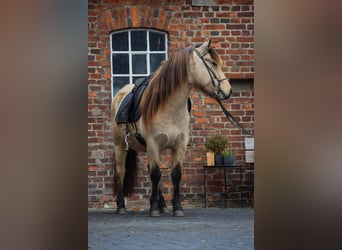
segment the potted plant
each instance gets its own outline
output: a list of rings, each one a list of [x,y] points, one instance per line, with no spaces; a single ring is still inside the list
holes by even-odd
[[[227,145],[228,141],[226,138],[221,135],[213,135],[207,142],[206,140],[205,146],[208,150],[214,153],[215,153],[215,165],[223,165],[223,159],[222,154]]]
[[[233,153],[229,150],[226,150],[222,153],[223,157],[223,162],[225,166],[233,166],[235,162],[235,158]]]

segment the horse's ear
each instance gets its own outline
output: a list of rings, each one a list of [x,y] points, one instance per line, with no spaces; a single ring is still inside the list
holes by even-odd
[[[209,49],[212,41],[212,39],[211,37],[208,41],[204,42],[202,46],[207,47],[205,48]]]
[[[212,41],[212,38],[210,38],[208,42],[208,47],[209,49]]]
[[[203,54],[205,54],[209,49],[212,41],[211,37],[209,40],[205,42],[198,48],[202,53]]]

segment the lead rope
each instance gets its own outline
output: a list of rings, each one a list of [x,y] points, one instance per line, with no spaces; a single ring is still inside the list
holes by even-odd
[[[239,129],[244,133],[248,135],[254,136],[254,134],[252,132],[248,131],[235,119],[223,105],[221,101],[220,101],[218,97],[215,96],[216,101],[218,102],[221,107],[222,110],[228,119],[235,127]]]

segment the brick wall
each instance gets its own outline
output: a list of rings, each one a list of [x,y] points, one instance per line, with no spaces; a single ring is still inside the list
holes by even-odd
[[[246,128],[254,128],[254,94],[253,89],[244,87],[250,85],[254,76],[254,6],[252,0],[227,0],[205,1],[175,0],[171,1],[163,0],[149,1],[119,0],[115,1],[107,0],[94,0],[89,2],[88,9],[89,28],[88,35],[88,169],[89,176],[88,193],[89,207],[115,207],[115,198],[113,194],[113,172],[112,159],[113,145],[110,127],[111,84],[110,77],[110,44],[109,33],[115,30],[127,28],[150,28],[162,30],[168,32],[169,47],[169,54],[178,49],[203,42],[207,36],[213,38],[213,44],[224,61],[223,69],[227,77],[232,78],[233,86],[237,87],[230,99],[224,102],[226,107]],[[220,134],[227,136],[236,153],[236,159],[239,164],[244,164],[244,136],[227,121],[216,102],[193,89],[191,97],[193,103],[190,128],[191,136],[183,168],[182,191],[183,205],[195,206],[203,203],[203,171],[202,167],[206,161],[204,144],[209,135]],[[146,153],[139,153],[138,176],[133,196],[128,201],[130,208],[139,208],[149,204],[150,186],[149,176],[146,167]],[[162,159],[164,164],[162,165],[165,196],[168,202],[171,200],[172,185],[169,179],[170,170],[166,162],[170,159],[169,152],[164,152]],[[195,6],[200,2],[212,3],[212,6]],[[249,193],[245,198],[248,203],[252,197]]]

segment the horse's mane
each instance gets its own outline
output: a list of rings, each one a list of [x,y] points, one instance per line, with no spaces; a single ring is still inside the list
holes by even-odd
[[[189,47],[175,52],[169,59],[164,61],[154,74],[151,79],[149,84],[144,93],[141,104],[142,120],[145,126],[149,127],[153,121],[155,114],[166,106],[170,97],[186,83],[187,85],[190,60],[193,51],[196,47]],[[209,48],[208,52],[212,58],[217,64],[221,65],[222,61],[218,54],[213,48]]]
[[[142,98],[141,107],[142,116],[143,122],[147,127],[151,124],[156,113],[164,108],[168,102],[170,96],[178,90],[187,83],[188,79],[189,65],[191,56],[193,49],[189,47],[175,52],[168,60],[163,61],[161,65],[154,74]]]

